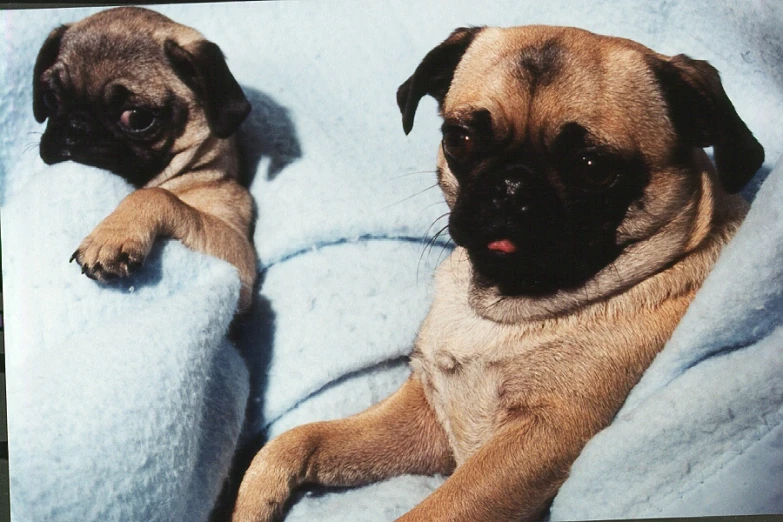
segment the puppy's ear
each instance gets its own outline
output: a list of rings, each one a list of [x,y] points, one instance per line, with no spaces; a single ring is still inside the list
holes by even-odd
[[[251,107],[241,88],[229,70],[222,52],[216,44],[205,40],[198,41],[186,49],[170,39],[164,43],[164,50],[178,76],[194,91],[203,104],[208,124],[213,134],[220,138],[226,138],[234,133],[250,112]]]
[[[444,42],[443,42],[428,53],[419,65],[412,76],[405,81],[397,90],[397,103],[402,115],[403,127],[407,136],[413,127],[414,116],[420,100],[424,95],[432,95],[441,106],[450,86],[456,68],[466,50],[482,27],[457,28]]]
[[[33,110],[34,116],[37,122],[42,123],[47,117],[48,112],[43,100],[43,89],[41,83],[41,77],[44,72],[55,63],[59,54],[62,37],[68,28],[68,25],[63,25],[51,31],[40,50],[34,67],[33,80]]]
[[[713,147],[715,162],[721,182],[727,192],[736,193],[751,179],[764,161],[764,150],[737,113],[723,88],[718,71],[705,61],[692,59],[685,55],[677,55],[667,60],[655,59],[653,67],[669,109],[669,116],[679,137],[694,147]]]

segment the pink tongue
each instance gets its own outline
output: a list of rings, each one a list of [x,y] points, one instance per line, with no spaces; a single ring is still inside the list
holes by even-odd
[[[506,253],[512,253],[517,251],[517,247],[510,241],[506,239],[502,239],[504,240],[494,241],[488,244],[487,248],[490,250],[503,252]]]

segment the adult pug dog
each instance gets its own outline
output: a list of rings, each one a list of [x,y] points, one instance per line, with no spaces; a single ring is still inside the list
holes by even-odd
[[[40,156],[48,165],[69,160],[113,171],[137,188],[85,238],[72,257],[87,276],[103,283],[130,275],[140,267],[158,236],[176,238],[191,248],[226,260],[238,268],[242,286],[237,310],[245,310],[250,304],[256,272],[255,252],[249,238],[254,206],[250,194],[237,182],[239,158],[233,134],[250,111],[250,104],[228,68],[220,48],[195,31],[153,11],[140,8],[124,7],[103,11],[71,25],[64,25],[53,30],[40,50],[34,69],[33,110],[38,123],[49,119],[40,144]]]
[[[631,390],[673,331],[717,257],[745,216],[747,205],[737,193],[763,162],[763,151],[728,100],[715,69],[704,61],[660,55],[637,43],[570,28],[535,26],[513,28],[461,28],[429,53],[397,93],[405,130],[410,132],[419,99],[428,94],[437,99],[444,122],[437,177],[450,209],[449,230],[458,247],[436,272],[434,302],[419,332],[411,358],[412,376],[393,396],[364,412],[343,420],[307,424],[282,434],[260,450],[244,476],[235,506],[234,521],[265,521],[275,519],[294,488],[305,483],[346,486],[362,484],[401,474],[452,474],[445,483],[399,521],[497,521],[542,517],[586,442],[609,423]],[[716,170],[702,149],[713,145]]]

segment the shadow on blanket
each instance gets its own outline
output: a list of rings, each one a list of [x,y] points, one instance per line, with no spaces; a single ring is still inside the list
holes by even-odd
[[[241,127],[237,137],[241,158],[241,177],[243,185],[251,187],[264,159],[269,160],[266,172],[267,179],[274,179],[289,165],[301,157],[302,153],[295,127],[287,109],[276,102],[268,95],[256,89],[243,86],[244,92],[251,104],[252,111]],[[247,313],[234,319],[228,337],[237,346],[249,369],[251,390],[265,389],[267,376],[275,330],[275,315],[268,299],[260,294],[265,274],[263,267],[259,267],[259,276],[255,284],[253,305]],[[262,402],[251,393],[246,409],[244,428],[232,466],[209,520],[219,521],[229,519],[240,480],[257,450],[266,442],[264,433],[252,437],[249,427],[254,426],[262,414]]]
[[[253,109],[240,129],[237,137],[241,156],[241,175],[243,184],[250,188],[264,158],[269,160],[266,175],[267,179],[273,179],[289,165],[301,157],[302,153],[295,127],[287,109],[276,102],[268,95],[256,89],[244,86],[243,89]],[[260,294],[265,274],[264,267],[258,267],[259,274],[254,289],[255,299],[252,307],[247,313],[233,321],[229,337],[235,344],[246,361],[251,375],[251,389],[264,389],[274,335],[275,321],[270,302]],[[251,396],[248,402],[245,427],[261,416],[261,402]],[[246,441],[246,435],[240,442]]]
[[[270,159],[266,174],[268,179],[273,179],[286,167],[301,157],[302,151],[293,122],[290,117],[289,110],[276,103],[271,97],[251,87],[243,86],[243,90],[253,109],[240,128],[237,138],[241,157],[241,173],[243,185],[250,187],[263,158]]]
[[[275,315],[269,300],[258,292],[263,285],[263,271],[256,282],[255,299],[251,308],[244,316],[235,318],[229,336],[232,342],[237,346],[247,365],[250,376],[250,386],[252,390],[265,388],[275,330]],[[252,392],[248,398],[243,429],[231,468],[210,517],[210,522],[221,522],[229,519],[241,480],[256,453],[266,442],[266,432],[252,435],[250,427],[254,426],[262,411],[262,403]]]
[[[741,191],[742,196],[748,201],[752,203],[754,200],[761,186],[771,172],[771,168],[766,166],[762,166],[751,181]]]

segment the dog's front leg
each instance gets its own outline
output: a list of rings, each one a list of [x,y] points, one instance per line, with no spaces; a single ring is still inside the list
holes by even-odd
[[[584,429],[574,428],[574,418],[568,419],[542,411],[526,415],[508,423],[474,454],[457,468],[453,475],[441,486],[411,511],[397,520],[397,522],[470,522],[489,521],[493,522],[539,520],[545,513],[550,501],[567,476],[571,463],[575,460],[588,438]]]
[[[275,520],[281,516],[284,504],[295,488],[306,483],[315,483],[329,486],[356,486],[403,474],[423,474],[448,473],[453,469],[454,463],[446,436],[425,398],[421,384],[415,377],[411,377],[394,395],[362,413],[345,419],[304,425],[284,433],[264,446],[251,463],[240,486],[232,520],[236,522],[257,522]]]
[[[122,200],[116,209],[95,227],[73,254],[72,260],[76,260],[88,277],[104,282],[108,282],[129,275],[141,266],[158,235],[178,239],[189,248],[226,260],[238,268],[242,286],[239,305],[240,312],[248,307],[252,298],[252,288],[256,273],[256,260],[254,251],[247,235],[247,223],[239,223],[245,219],[230,219],[210,213],[180,199],[177,195],[163,188],[144,188],[135,191]],[[198,194],[199,189],[194,189],[188,195],[192,200],[198,201],[192,194]]]

